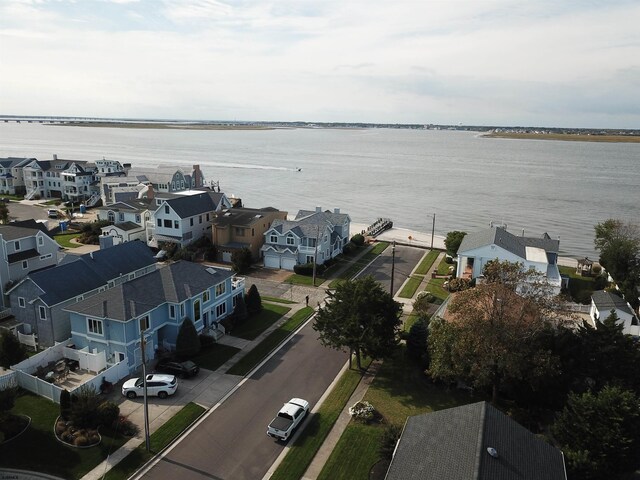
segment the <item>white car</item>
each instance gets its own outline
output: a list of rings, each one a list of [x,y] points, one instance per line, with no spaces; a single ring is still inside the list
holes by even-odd
[[[306,416],[309,410],[309,403],[305,400],[298,398],[293,398],[283,406],[275,417],[268,426],[267,433],[271,437],[285,441],[289,438],[295,429],[302,421]]]
[[[174,375],[158,374],[149,374],[147,377],[147,395],[152,396],[157,396],[162,399],[167,398],[167,396],[172,395],[176,392],[178,386],[176,377]],[[126,381],[122,387],[122,394],[128,398],[132,399],[144,395],[143,388],[143,378],[133,378]]]

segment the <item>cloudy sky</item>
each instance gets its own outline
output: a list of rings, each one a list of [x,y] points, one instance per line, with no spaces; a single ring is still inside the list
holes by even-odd
[[[256,120],[515,125],[640,128],[640,1],[627,1],[385,0],[0,0],[0,114],[228,120]]]

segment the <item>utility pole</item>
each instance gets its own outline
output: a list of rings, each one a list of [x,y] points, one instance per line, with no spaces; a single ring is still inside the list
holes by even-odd
[[[143,399],[144,415],[145,437],[145,444],[147,452],[150,452],[149,420],[148,415],[148,402],[147,389],[146,366],[146,341],[144,337],[144,332],[145,331],[141,330],[141,340],[142,362],[143,386]]]
[[[316,273],[317,255],[318,246],[319,238],[318,240],[319,234],[319,225],[317,225],[317,232],[315,246],[313,261],[313,267],[312,284],[314,288],[315,286]]]
[[[434,235],[435,227],[435,223],[436,215],[434,212],[433,217],[432,229],[431,244],[431,250],[433,250]]]
[[[390,293],[393,298],[394,279],[395,261],[395,241],[394,239],[392,246],[392,263],[391,274]]]

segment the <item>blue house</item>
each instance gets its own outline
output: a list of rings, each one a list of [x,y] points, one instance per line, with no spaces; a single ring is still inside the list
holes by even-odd
[[[90,352],[105,351],[107,360],[114,363],[125,360],[132,372],[142,364],[141,333],[145,332],[146,348],[145,359],[153,359],[158,348],[173,349],[175,345],[179,329],[185,318],[191,319],[199,333],[225,332],[219,321],[232,313],[238,296],[243,295],[244,281],[234,281],[233,271],[217,268],[212,268],[186,261],[179,261],[159,268],[154,272],[121,284],[68,307],[70,317],[72,339],[77,349],[87,348]]]

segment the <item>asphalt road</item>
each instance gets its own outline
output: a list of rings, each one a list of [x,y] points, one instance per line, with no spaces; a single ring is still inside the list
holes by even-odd
[[[393,292],[395,295],[427,250],[414,247],[397,245],[395,248],[395,258],[394,279]],[[381,283],[385,290],[389,292],[391,281],[391,273],[393,260],[392,249],[391,245],[360,275],[372,275],[374,279]]]
[[[24,204],[11,201],[8,206],[9,215],[10,219],[23,220],[29,219],[40,220],[48,219],[47,214],[47,208]],[[57,224],[57,220],[53,220]]]
[[[141,478],[150,479],[249,479],[253,480],[262,478],[284,448],[284,444],[276,441],[266,435],[267,426],[284,402],[293,397],[300,397],[308,400],[313,407],[336,376],[348,358],[347,354],[322,347],[310,323],[290,341],[240,388],[146,474]],[[307,418],[301,427],[309,423]]]

